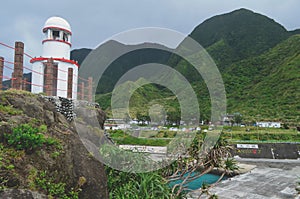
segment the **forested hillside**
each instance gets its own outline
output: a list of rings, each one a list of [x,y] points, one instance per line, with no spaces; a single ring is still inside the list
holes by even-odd
[[[300,122],[299,113],[300,89],[300,39],[299,30],[289,31],[272,19],[249,10],[241,9],[229,13],[212,17],[196,27],[189,36],[201,44],[215,61],[220,71],[225,84],[227,95],[227,109],[229,113],[240,112],[246,121],[267,120],[281,121],[293,124]],[[176,56],[162,50],[156,50],[157,44],[141,44],[145,49],[131,52],[121,57],[109,66],[100,81],[97,90],[98,95],[96,98],[103,108],[109,110],[111,93],[115,84],[124,73],[136,66],[147,63],[159,63],[168,65],[176,69],[187,78],[195,91],[199,100],[201,115],[201,119],[210,119],[210,102],[209,93],[201,77],[189,63]],[[137,113],[147,115],[152,102],[163,104],[169,114],[177,114],[180,109],[175,96],[166,88],[155,85],[148,85],[138,89],[132,96],[130,103],[131,107],[131,117],[136,117]],[[72,53],[72,58],[81,62],[88,52],[85,48],[82,55],[79,51]],[[122,48],[133,48],[137,46],[128,46],[115,42],[117,49],[122,52]]]

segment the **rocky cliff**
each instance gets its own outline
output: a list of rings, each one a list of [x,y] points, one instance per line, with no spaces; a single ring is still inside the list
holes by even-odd
[[[41,96],[21,91],[11,91],[0,92],[0,198],[88,198],[108,198],[107,185],[107,179],[103,164],[96,160],[86,149],[82,143],[76,131],[74,123],[67,120],[61,113],[57,112],[56,107],[53,103]],[[101,127],[105,119],[105,114],[97,107],[97,118]]]

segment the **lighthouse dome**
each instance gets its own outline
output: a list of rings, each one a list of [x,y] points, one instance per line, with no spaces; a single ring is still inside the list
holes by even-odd
[[[45,22],[45,24],[43,29],[44,31],[50,28],[56,28],[60,29],[65,30],[71,33],[71,27],[69,23],[64,19],[60,17],[55,16],[50,18]]]

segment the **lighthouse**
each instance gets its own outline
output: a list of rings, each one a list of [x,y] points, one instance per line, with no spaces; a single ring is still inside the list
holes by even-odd
[[[64,19],[60,17],[50,17],[46,22],[42,30],[44,34],[44,38],[42,42],[43,48],[42,56],[38,57],[32,58],[30,62],[32,63],[32,84],[31,89],[32,93],[45,93],[51,96],[56,96],[68,98],[77,99],[77,93],[78,71],[79,66],[77,62],[70,60],[71,41],[72,33],[70,24]]]

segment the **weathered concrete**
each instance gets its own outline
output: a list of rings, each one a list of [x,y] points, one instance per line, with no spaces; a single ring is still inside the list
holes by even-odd
[[[233,145],[233,152],[232,150],[233,155],[237,155],[243,158],[258,158],[279,159],[296,159],[300,158],[300,143],[259,143],[253,145],[257,145],[257,149],[253,148],[237,148],[237,144]]]
[[[246,162],[247,164],[251,163],[256,165],[257,167],[247,173],[230,178],[222,182],[211,189],[211,193],[217,194],[219,198],[224,199],[242,198],[253,199],[265,199],[270,198],[274,199],[281,198],[299,198],[295,189],[298,181],[299,181],[300,169],[300,160],[287,161],[265,160],[261,160],[254,162],[255,160],[240,159],[239,161]],[[197,191],[191,192],[189,198],[198,198],[200,194],[198,189]],[[206,198],[204,195],[199,198]]]

